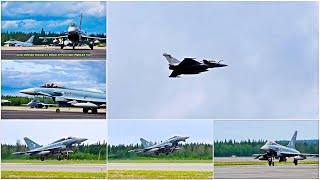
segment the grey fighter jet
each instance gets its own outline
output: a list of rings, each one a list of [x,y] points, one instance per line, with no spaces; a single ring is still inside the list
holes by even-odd
[[[60,84],[54,83],[49,83],[43,85],[39,87],[30,88],[19,91],[21,93],[34,96],[36,97],[38,96],[49,97],[53,99],[54,101],[58,103],[59,107],[62,106],[72,106],[82,108],[84,113],[88,113],[89,109],[94,114],[98,113],[98,109],[106,107],[106,93],[104,92],[97,92],[77,89],[70,87],[65,87]],[[59,114],[60,110],[58,107],[55,111]],[[49,105],[47,104],[42,104],[45,105]]]
[[[274,159],[279,159],[279,162],[286,162],[288,157],[293,157],[294,159],[293,163],[298,166],[298,160],[304,160],[309,156],[317,157],[320,155],[318,154],[311,154],[301,153],[297,150],[295,148],[297,134],[296,130],[291,140],[287,146],[280,145],[273,141],[267,141],[266,144],[261,147],[261,150],[265,151],[267,153],[263,154],[254,154],[255,158],[256,159],[263,160],[267,160],[269,165],[270,166],[274,166]]]
[[[3,43],[9,46],[27,47],[32,46],[33,46],[34,35],[32,35],[28,40],[24,42],[13,39],[11,39],[8,41],[7,41]]]
[[[179,142],[184,141],[184,142],[190,137],[174,136],[173,137],[165,141],[158,144],[153,144],[151,141],[149,142],[141,137],[140,140],[144,148],[145,149],[139,149],[131,150],[128,152],[145,153],[154,153],[157,155],[161,154],[159,153],[164,153],[167,155],[170,153],[181,150],[181,149],[178,144]]]
[[[46,42],[47,39],[54,39],[53,42],[55,45],[59,44],[62,50],[66,45],[72,44],[73,49],[75,49],[75,46],[81,45],[84,41],[89,41],[90,43],[90,49],[93,50],[93,47],[95,43],[100,43],[99,39],[100,40],[106,40],[106,38],[96,37],[89,36],[84,32],[81,30],[82,20],[82,13],[80,17],[80,21],[79,28],[74,21],[71,25],[68,28],[68,29],[63,35],[55,37],[39,37],[39,39],[43,39],[44,41],[42,42]]]
[[[177,77],[182,74],[198,74],[202,72],[208,71],[209,68],[215,68],[228,66],[219,62],[223,61],[221,60],[217,62],[212,60],[209,60],[197,61],[196,58],[184,58],[181,62],[178,60],[172,57],[170,54],[164,53],[163,55],[167,60],[169,63],[169,69],[172,70],[173,70],[170,76],[168,77]]]
[[[74,152],[71,149],[72,145],[76,144],[80,144],[88,139],[84,138],[82,138],[70,137],[62,138],[52,143],[45,146],[41,146],[33,141],[26,137],[24,139],[26,143],[29,150],[25,152],[17,152],[13,153],[14,155],[29,156],[39,156],[42,162],[46,158],[52,157],[56,157],[60,161],[62,155],[68,158],[69,154]]]

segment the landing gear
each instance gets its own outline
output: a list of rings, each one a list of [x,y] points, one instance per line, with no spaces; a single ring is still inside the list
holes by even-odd
[[[159,152],[155,152],[155,153],[158,157],[159,153]]]
[[[296,165],[298,165],[298,160],[294,159],[293,163]]]
[[[269,158],[268,161],[269,166],[274,166],[274,163],[273,158]]]
[[[88,109],[84,108],[83,109],[83,113],[88,113]]]
[[[60,113],[60,109],[56,109],[56,113]]]
[[[64,43],[63,41],[60,47],[61,47],[62,50],[64,47]]]
[[[57,160],[60,161],[61,160],[61,156],[57,156]]]
[[[92,109],[92,114],[97,114],[98,110],[96,109]]]
[[[73,51],[75,48],[75,42],[73,42]]]
[[[169,155],[169,152],[167,152],[166,155]]]
[[[40,157],[41,161],[44,161],[45,157],[44,159],[44,156],[42,156]]]
[[[48,109],[48,106],[44,106],[45,109]]]
[[[94,42],[90,42],[89,46],[91,50],[93,50]]]

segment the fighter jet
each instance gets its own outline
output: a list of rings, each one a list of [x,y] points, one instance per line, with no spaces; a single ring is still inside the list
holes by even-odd
[[[61,156],[63,155],[67,160],[69,156],[69,153],[74,153],[71,149],[72,145],[76,144],[80,144],[88,139],[84,138],[82,138],[70,137],[62,138],[52,143],[45,146],[41,146],[33,141],[26,137],[24,139],[26,143],[29,150],[25,152],[19,152],[11,153],[15,155],[26,156],[39,156],[42,162],[46,158],[53,157],[57,157],[57,160],[61,161]]]
[[[52,37],[39,37],[39,39],[44,39],[44,43],[46,39],[54,39],[53,42],[55,44],[60,44],[61,49],[70,44],[70,41],[72,44],[73,49],[75,49],[75,46],[81,45],[84,41],[89,41],[90,43],[90,45],[89,46],[92,51],[95,43],[100,43],[99,39],[100,40],[106,40],[106,38],[97,37],[93,37],[89,36],[84,32],[81,30],[82,20],[82,15],[81,13],[80,20],[80,26],[78,27],[75,22],[72,22],[67,31],[63,33],[63,35],[62,36]]]
[[[304,160],[309,156],[317,157],[320,155],[318,154],[311,154],[301,153],[297,150],[295,148],[297,133],[297,131],[295,131],[293,136],[291,140],[287,146],[280,145],[273,141],[267,141],[266,144],[261,147],[261,150],[265,151],[267,153],[263,154],[254,154],[255,158],[256,159],[263,160],[267,160],[269,165],[270,166],[274,166],[274,159],[279,159],[279,162],[286,162],[288,157],[293,157],[294,159],[293,163],[298,166],[298,160]]]
[[[172,57],[170,54],[165,53],[162,55],[166,58],[169,63],[169,69],[172,70],[173,70],[170,76],[168,77],[179,77],[179,75],[184,74],[198,74],[202,72],[208,71],[209,68],[214,68],[228,66],[219,62],[223,61],[221,60],[218,62],[211,60],[209,60],[197,61],[196,58],[184,58],[181,63],[179,60],[178,60]]]
[[[12,39],[11,39],[8,41],[7,41],[3,43],[10,46],[21,46],[19,47],[23,46],[21,47],[33,46],[34,35],[32,35],[28,40],[24,42]]]
[[[33,99],[35,100],[31,100],[29,103],[25,104],[22,105],[25,105],[31,108],[44,108],[46,109],[50,106],[56,106],[56,104],[48,104],[47,102],[43,103],[38,99]]]
[[[12,101],[8,100],[1,100],[1,104],[10,103]]]
[[[143,153],[154,153],[157,155],[161,154],[159,153],[164,153],[167,155],[170,153],[181,150],[181,149],[178,145],[179,142],[184,141],[184,142],[190,137],[173,136],[173,137],[165,141],[158,144],[153,144],[151,141],[149,142],[141,137],[140,140],[144,148],[145,149],[139,149],[131,150],[128,152]]]
[[[62,106],[71,106],[83,108],[83,112],[87,114],[90,109],[94,115],[95,113],[96,115],[98,109],[105,107],[106,107],[106,93],[104,92],[98,92],[88,91],[71,88],[65,87],[59,84],[55,83],[50,83],[52,84],[45,84],[41,86],[32,88],[25,89],[20,91],[20,93],[26,94],[28,95],[32,95],[36,97],[39,96],[49,97],[53,99],[54,101],[58,103],[59,107]],[[58,107],[55,111],[59,114],[60,110]]]

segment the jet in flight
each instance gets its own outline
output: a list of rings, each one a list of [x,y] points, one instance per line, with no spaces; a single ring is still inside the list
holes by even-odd
[[[153,144],[151,141],[149,142],[141,137],[140,140],[144,148],[145,149],[139,149],[131,150],[128,152],[143,153],[154,153],[157,155],[161,154],[159,153],[165,153],[167,156],[170,152],[171,153],[181,150],[181,149],[178,144],[179,142],[184,141],[184,142],[190,137],[174,136],[173,137],[165,141],[158,144]]]
[[[33,46],[34,35],[32,35],[28,40],[24,42],[12,39],[11,39],[8,41],[7,41],[3,43],[10,46],[18,46],[22,47],[20,46],[24,47]]]
[[[311,154],[301,153],[297,150],[295,148],[297,135],[297,131],[295,131],[293,136],[291,140],[287,146],[280,145],[273,141],[267,141],[266,144],[261,147],[261,150],[265,151],[267,153],[263,154],[254,154],[255,158],[256,159],[263,160],[267,160],[269,165],[270,166],[274,166],[274,159],[279,159],[279,162],[286,162],[288,158],[293,157],[294,161],[292,162],[296,165],[298,165],[298,160],[304,160],[309,156],[317,157],[320,155],[318,154]]]
[[[28,95],[32,95],[36,97],[38,96],[49,97],[53,99],[54,101],[58,103],[59,107],[67,106],[68,107],[72,106],[77,107],[83,108],[83,112],[87,114],[90,109],[94,115],[95,113],[96,115],[98,109],[106,107],[106,93],[104,92],[99,92],[82,90],[71,88],[65,87],[59,84],[55,83],[50,83],[52,84],[45,84],[39,87],[30,88],[22,90],[19,92]],[[60,112],[60,108],[56,108],[56,112]]]
[[[54,157],[58,157],[56,158],[60,161],[61,160],[61,156],[64,156],[68,160],[69,154],[74,152],[71,149],[72,145],[76,144],[80,144],[88,139],[84,138],[82,138],[70,137],[62,138],[52,143],[45,146],[41,146],[33,141],[26,137],[24,139],[27,145],[28,149],[28,151],[24,152],[19,152],[11,153],[15,155],[26,156],[36,156],[40,157],[41,161],[44,161],[45,158]]]
[[[75,22],[72,22],[68,29],[62,36],[52,37],[39,37],[39,39],[44,39],[44,43],[46,40],[47,39],[54,39],[53,42],[55,44],[60,44],[61,49],[63,49],[65,45],[66,46],[66,42],[68,42],[67,44],[72,44],[73,49],[75,49],[75,46],[81,45],[84,41],[89,41],[90,43],[90,45],[89,46],[92,51],[95,43],[100,43],[99,39],[100,40],[106,40],[106,38],[96,37],[89,36],[84,32],[81,30],[82,22],[82,13],[80,17],[80,22],[79,27],[77,26]]]
[[[184,58],[181,62],[178,60],[172,57],[170,54],[164,53],[163,55],[167,60],[169,63],[169,69],[172,70],[173,70],[170,76],[168,77],[179,77],[179,75],[184,74],[198,74],[202,72],[208,71],[209,68],[215,68],[227,66],[227,65],[220,63],[223,60],[221,60],[218,62],[211,60],[209,60],[197,61],[196,58]]]

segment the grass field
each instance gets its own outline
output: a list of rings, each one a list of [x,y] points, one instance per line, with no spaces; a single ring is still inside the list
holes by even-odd
[[[3,160],[0,162],[5,163],[22,163],[27,164],[25,163],[32,164],[106,164],[106,160],[99,160],[101,161],[95,160],[62,160],[60,161],[52,159],[53,160],[43,160],[45,161],[37,160]]]
[[[212,160],[108,160],[108,163],[212,163]]]
[[[214,166],[227,166],[244,165],[266,165],[268,164],[267,161],[259,161],[255,162],[214,162]],[[319,162],[317,161],[299,161],[299,164],[319,164]],[[289,161],[285,162],[281,162],[281,163],[275,161],[275,164],[279,165],[292,164],[293,166],[293,162]]]
[[[108,179],[212,179],[213,177],[213,172],[197,171],[165,171],[145,170],[109,170],[108,173]]]
[[[105,179],[106,177],[106,173],[98,172],[52,172],[34,171],[1,171],[1,178],[4,179],[52,179],[100,179]]]

